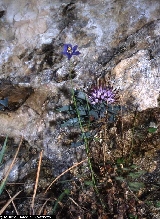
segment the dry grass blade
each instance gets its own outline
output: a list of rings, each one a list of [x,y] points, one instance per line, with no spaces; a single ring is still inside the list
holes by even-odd
[[[9,200],[8,201],[0,211],[0,214],[1,216],[4,211],[8,206],[14,199],[17,195],[18,196],[21,191],[18,192]]]
[[[1,190],[3,190],[3,186],[4,187],[7,180],[9,174],[14,164],[19,151],[22,143],[23,138],[22,136],[17,150],[12,162],[11,165],[10,165],[5,177],[2,182],[0,188],[1,186]]]
[[[32,214],[34,214],[34,202],[35,198],[38,185],[40,171],[41,163],[42,163],[42,159],[43,151],[42,152],[41,150],[40,155],[38,166],[36,180],[34,191],[32,199],[31,210],[32,210]]]
[[[84,159],[86,160],[82,160],[81,162],[75,164],[71,167],[66,170],[61,174],[54,180],[52,182],[47,188],[44,193],[45,195],[47,192],[54,183],[63,175],[72,169],[79,165],[88,160],[89,159]]]
[[[40,209],[38,213],[38,215],[42,215],[42,213],[43,209],[46,204],[50,199],[49,197],[45,202]]]
[[[13,206],[17,215],[19,215],[19,214],[16,207],[14,203],[14,201],[12,201]],[[8,190],[5,191],[8,193],[8,194],[10,198],[12,198]]]
[[[77,207],[81,209],[81,208],[70,196],[69,198]]]

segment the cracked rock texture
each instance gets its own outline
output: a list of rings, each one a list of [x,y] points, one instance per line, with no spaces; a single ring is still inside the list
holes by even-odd
[[[6,0],[1,0],[0,5],[0,80],[1,98],[9,97],[9,103],[13,106],[0,113],[0,135],[4,136],[8,135],[16,140],[22,135],[27,142],[31,145],[35,145],[39,148],[43,148],[46,156],[55,161],[55,166],[59,167],[59,172],[65,169],[66,165],[77,161],[77,157],[73,156],[79,149],[67,149],[59,145],[58,141],[59,131],[53,123],[58,117],[54,110],[57,105],[67,104],[68,100],[61,90],[62,86],[70,88],[70,83],[68,75],[69,67],[68,60],[61,55],[63,43],[77,44],[81,55],[73,58],[74,74],[73,84],[75,88],[81,88],[91,85],[96,79],[102,75],[110,79],[115,88],[119,89],[122,102],[137,108],[140,111],[150,108],[158,107],[158,100],[160,89],[160,4],[159,0],[132,1],[110,0],[30,0],[18,0],[14,1]],[[6,84],[9,84],[7,88],[8,96],[6,92]],[[60,160],[62,165],[59,165]]]

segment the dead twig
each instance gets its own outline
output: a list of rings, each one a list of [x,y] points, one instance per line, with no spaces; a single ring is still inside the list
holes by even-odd
[[[44,203],[40,209],[38,213],[38,215],[42,215],[42,213],[43,209],[46,204],[50,199],[49,197]]]
[[[38,166],[37,172],[35,185],[34,189],[34,193],[33,194],[31,208],[32,214],[30,215],[34,215],[34,203],[37,189],[38,185],[40,171],[41,163],[42,163],[42,159],[43,151],[41,151],[40,154]]]
[[[52,181],[52,182],[47,188],[44,193],[45,195],[47,192],[54,183],[63,175],[72,169],[76,167],[84,162],[88,160],[89,159],[84,159],[86,160],[82,160],[81,162],[75,164],[71,167],[66,170],[62,173],[55,179]]]
[[[13,206],[17,215],[19,215],[19,214],[16,207],[14,203],[14,201],[12,201]],[[10,198],[12,198],[8,190],[6,188],[6,191],[8,194]]]
[[[4,211],[8,206],[14,199],[17,195],[18,196],[21,191],[18,192],[9,200],[8,201],[0,211],[0,214],[1,216]]]

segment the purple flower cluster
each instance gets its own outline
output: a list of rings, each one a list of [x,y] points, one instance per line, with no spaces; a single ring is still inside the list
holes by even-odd
[[[116,102],[117,98],[116,96],[117,92],[112,88],[114,87],[108,86],[105,87],[101,86],[97,86],[90,90],[88,97],[90,102],[90,103],[94,105],[98,103],[106,102],[107,104],[111,104],[115,102]]]

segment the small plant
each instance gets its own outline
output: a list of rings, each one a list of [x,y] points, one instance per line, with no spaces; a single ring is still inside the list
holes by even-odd
[[[149,125],[148,132],[150,133],[154,133],[158,130],[158,126],[153,122],[150,122],[150,127]]]
[[[99,87],[97,86],[93,88],[95,89],[90,89],[87,94],[84,92],[80,90],[71,90],[71,94],[74,95],[74,101],[72,101],[70,105],[66,105],[61,107],[56,110],[63,113],[66,113],[71,117],[65,121],[61,122],[61,127],[79,127],[80,129],[80,122],[83,127],[87,127],[87,129],[80,138],[81,140],[77,142],[74,146],[78,146],[82,144],[83,142],[83,137],[90,138],[88,139],[92,138],[95,133],[94,131],[91,131],[93,126],[96,127],[96,124],[98,127],[98,123],[99,119],[103,118],[107,114],[108,119],[108,123],[112,123],[116,121],[116,117],[119,112],[122,108],[123,107],[119,105],[115,105],[118,99],[118,95],[116,90],[112,89],[114,88],[110,86],[101,86]],[[74,102],[76,102],[76,106],[75,104]]]
[[[58,207],[58,205],[64,198],[64,197],[69,195],[70,191],[69,189],[65,189],[60,195],[54,204],[54,206],[52,210],[52,215],[54,215],[55,214]]]
[[[61,122],[61,127],[79,127],[80,129],[80,124],[79,120],[80,118],[81,124],[83,127],[87,127],[87,128],[84,134],[83,132],[83,137],[91,138],[95,133],[92,129],[93,125],[95,128],[97,123],[98,126],[98,120],[103,117],[104,117],[107,112],[108,120],[108,122],[111,123],[115,122],[116,118],[116,116],[121,109],[121,105],[113,105],[108,103],[107,104],[105,100],[100,102],[101,103],[91,104],[93,103],[89,100],[89,96],[82,91],[78,90],[73,90],[76,103],[76,107],[74,103],[69,104],[71,105],[66,105],[61,107],[56,110],[63,113],[66,113],[71,117],[65,121]],[[76,145],[78,146],[80,142]],[[79,114],[79,118],[78,117]]]
[[[7,97],[2,100],[0,100],[0,110],[4,110],[7,106],[8,108],[8,98]]]
[[[79,176],[80,180],[79,193],[85,193],[86,188],[95,192],[89,201],[90,205],[101,206],[101,211],[111,218],[116,216],[135,219],[138,218],[141,213],[136,211],[135,208],[139,208],[144,204],[139,202],[138,195],[140,190],[144,189],[144,184],[140,178],[146,173],[139,166],[133,164],[134,144],[135,144],[134,139],[131,135],[126,139],[123,134],[123,128],[134,135],[134,128],[127,125],[127,119],[123,124],[122,116],[126,108],[120,105],[118,91],[112,87],[109,83],[102,79],[99,80],[88,89],[81,90],[73,88],[73,81],[72,72],[75,72],[71,60],[74,55],[80,55],[80,51],[77,51],[78,46],[73,46],[70,44],[65,44],[62,53],[69,59],[69,77],[71,85],[71,89],[68,89],[71,97],[70,104],[58,107],[56,111],[68,116],[60,124],[60,128],[70,128],[71,133],[70,138],[71,147],[85,146],[89,172],[84,176],[82,171]],[[148,130],[149,133],[153,133],[157,131],[157,127],[150,127]],[[57,201],[60,201],[69,193],[63,192]],[[131,144],[126,145],[127,151],[124,153],[125,140],[128,144],[129,139]],[[53,211],[55,214],[58,204],[58,202],[56,202]],[[97,209],[92,209],[91,217],[93,216]],[[92,201],[92,197],[94,197],[96,201]],[[70,195],[74,196],[73,191]],[[83,203],[79,203],[84,207]],[[72,129],[74,133],[72,134]]]
[[[135,165],[125,166],[125,160],[122,158],[118,158],[117,161],[116,165],[117,167],[117,171],[116,171],[118,175],[116,178],[116,180],[123,182],[125,182],[128,187],[134,192],[138,192],[141,188],[144,188],[144,183],[138,181],[139,178],[147,172],[143,170],[139,170],[138,171],[139,167]]]
[[[6,136],[4,143],[0,152],[0,165],[1,165],[5,152],[7,144],[8,136]],[[6,184],[7,178],[6,180],[1,182],[0,187],[0,195],[1,195],[3,191]]]
[[[0,165],[1,165],[3,158],[6,148],[8,137],[7,135],[4,142],[4,143],[0,152]]]

